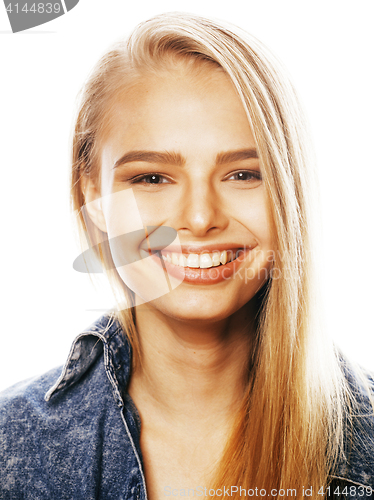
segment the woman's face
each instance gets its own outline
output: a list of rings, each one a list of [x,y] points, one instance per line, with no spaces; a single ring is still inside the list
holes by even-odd
[[[261,179],[261,169],[256,153],[256,144],[245,112],[231,82],[222,70],[203,65],[198,69],[182,64],[159,75],[146,75],[123,99],[119,100],[111,117],[111,126],[102,150],[101,211],[117,269],[122,279],[136,294],[138,303],[146,303],[163,314],[181,320],[201,320],[216,321],[230,316],[252,298],[267,278],[271,264],[273,244],[265,189]],[[173,243],[162,250],[163,264],[158,255],[149,256],[149,242],[140,230],[143,226],[174,228],[178,237]],[[122,251],[119,235],[131,233],[133,237],[126,250],[136,256],[130,265],[123,265],[119,257]],[[161,234],[159,250],[169,243]]]

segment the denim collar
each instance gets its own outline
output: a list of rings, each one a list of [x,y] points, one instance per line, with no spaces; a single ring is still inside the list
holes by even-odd
[[[110,382],[114,397],[117,404],[121,409],[124,405],[124,399],[131,406],[137,426],[140,432],[140,417],[131,399],[126,392],[130,378],[132,350],[127,338],[113,312],[102,317],[74,340],[66,363],[60,376],[56,382],[45,395],[45,400],[48,401],[61,390],[67,389],[78,381],[86,373],[99,357],[103,355],[106,374]],[[356,413],[352,421],[352,425],[346,425],[345,442],[345,457],[341,458],[330,477],[334,479],[346,481],[354,485],[374,488],[374,418],[370,404],[370,400],[365,388],[352,367],[345,359],[341,357],[342,368],[357,403]],[[366,373],[369,386],[374,387],[374,382],[372,374]]]
[[[86,330],[76,337],[70,350],[67,361],[64,366],[61,375],[56,382],[45,395],[45,400],[48,401],[61,390],[68,388],[77,382],[86,373],[99,357],[104,356],[104,362],[106,373],[111,385],[116,402],[119,407],[123,407],[124,403],[122,396],[127,387],[130,377],[132,352],[131,347],[122,329],[120,324],[113,314],[106,314]]]

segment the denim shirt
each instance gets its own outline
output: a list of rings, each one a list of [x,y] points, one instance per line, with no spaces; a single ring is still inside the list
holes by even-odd
[[[130,377],[131,359],[131,348],[117,320],[112,315],[106,314],[75,339],[65,366],[51,371],[39,377],[19,383],[0,394],[0,499],[5,500],[11,499],[54,500],[89,500],[93,499],[112,500],[146,500],[147,496],[140,442],[140,418],[132,400],[126,391]],[[351,372],[347,371],[347,377],[356,394],[362,412],[352,431],[353,440],[347,439],[347,459],[341,461],[332,475],[338,485],[351,487],[350,494],[346,498],[372,498],[366,494],[359,494],[359,486],[374,488],[374,420],[369,407],[368,397]]]

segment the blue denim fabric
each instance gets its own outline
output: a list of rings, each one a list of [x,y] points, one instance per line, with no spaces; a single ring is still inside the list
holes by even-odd
[[[77,500],[106,499],[147,500],[140,444],[140,418],[134,404],[126,391],[130,376],[131,350],[119,324],[111,315],[105,315],[75,340],[64,368],[55,369],[42,376],[18,384],[0,394],[0,499],[5,500],[11,499],[54,500]],[[374,487],[374,419],[369,407],[369,398],[346,365],[345,369],[350,383],[356,394],[360,407],[361,416],[355,419],[352,444],[347,438],[347,460],[341,461],[332,476],[341,480],[341,485]],[[366,495],[359,495],[359,489],[346,498],[371,498]]]

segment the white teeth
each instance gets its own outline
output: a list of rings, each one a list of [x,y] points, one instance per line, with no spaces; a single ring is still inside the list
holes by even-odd
[[[231,261],[235,260],[235,252],[232,250],[228,250],[227,253],[227,262],[231,262]]]
[[[193,268],[198,268],[200,267],[199,256],[198,254],[189,254],[187,258],[187,266]]]
[[[180,253],[179,262],[179,266],[186,267],[187,267],[187,259],[185,255],[181,254]]]
[[[215,251],[211,253],[196,254],[192,253],[187,255],[181,253],[177,253],[173,252],[163,254],[164,259],[168,262],[181,267],[198,268],[205,269],[219,266],[220,264],[224,265],[236,259],[236,252],[232,250],[224,250],[220,252]]]
[[[212,255],[212,265],[215,266],[219,266],[220,264],[220,253],[216,252],[215,251]]]
[[[213,265],[211,256],[208,254],[201,254],[200,257],[200,268],[209,268]]]

